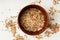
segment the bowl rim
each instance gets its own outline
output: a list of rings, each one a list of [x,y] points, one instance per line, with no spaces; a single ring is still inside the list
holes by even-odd
[[[45,31],[48,27],[47,27],[49,23],[49,17],[47,12],[42,6],[35,4],[31,4],[29,5],[28,5],[22,8],[23,9],[19,12],[18,17],[18,24],[20,29],[25,33],[29,35],[38,35]],[[25,30],[24,27],[23,28],[20,22],[20,19],[19,19],[21,16],[24,10],[25,12],[25,10],[29,8],[36,8],[40,10],[44,15],[44,19],[45,21],[44,26],[41,30],[34,32]]]

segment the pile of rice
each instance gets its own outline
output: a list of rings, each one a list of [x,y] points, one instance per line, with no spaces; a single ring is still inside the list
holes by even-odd
[[[44,25],[44,16],[40,10],[35,8],[29,8],[31,9],[27,9],[24,13],[23,11],[23,14],[20,18],[20,22],[21,24],[24,28],[25,29],[29,31],[33,31],[33,32],[41,30]]]

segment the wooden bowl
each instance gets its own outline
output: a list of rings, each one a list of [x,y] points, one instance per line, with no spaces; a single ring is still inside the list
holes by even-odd
[[[44,8],[39,5],[31,4],[32,5],[28,5],[23,8],[20,12],[18,16],[18,24],[21,30],[25,33],[29,35],[36,35],[40,34],[45,31],[48,25],[49,19],[48,14],[45,10]],[[20,22],[20,18],[24,11],[26,11],[28,9],[31,8],[37,8],[38,9],[43,13],[44,17],[44,22],[45,20],[43,28],[41,30],[37,31],[34,32],[25,30],[23,26],[22,26]]]

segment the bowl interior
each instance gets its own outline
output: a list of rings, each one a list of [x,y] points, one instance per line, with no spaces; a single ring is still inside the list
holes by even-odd
[[[48,25],[49,18],[47,12],[46,13],[45,9],[38,5],[32,4],[33,5],[29,5],[23,8],[20,12],[18,16],[18,24],[22,31],[27,34],[32,35],[37,35],[43,32],[44,32]],[[44,16],[44,22],[45,20],[44,25],[44,26],[41,30],[37,31],[34,32],[25,30],[23,26],[21,25],[20,20],[21,15],[23,15],[23,12],[27,10],[28,9],[30,8],[36,8],[40,10],[42,12]]]

